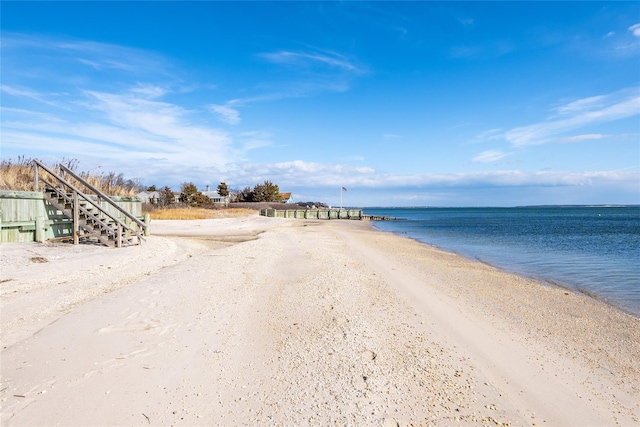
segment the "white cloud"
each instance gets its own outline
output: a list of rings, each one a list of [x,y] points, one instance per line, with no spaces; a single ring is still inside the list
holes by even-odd
[[[475,140],[481,142],[495,140],[504,138],[504,133],[502,129],[498,128],[493,128],[495,129],[490,129],[482,132],[475,137]]]
[[[471,160],[475,162],[488,163],[495,162],[509,155],[498,150],[488,150],[479,154]]]
[[[67,55],[79,62],[88,65],[97,70],[103,70],[108,69],[124,71],[132,73],[149,72],[158,72],[162,73],[168,65],[161,55],[154,54],[149,51],[111,44],[102,43],[90,41],[53,41],[53,43],[47,44],[46,48],[52,47],[60,53]]]
[[[327,188],[341,186],[373,190],[403,188],[410,188],[433,191],[439,189],[481,188],[556,187],[616,185],[622,188],[637,188],[637,183],[640,178],[640,171],[637,167],[633,170],[581,172],[547,171],[530,172],[517,170],[508,170],[462,173],[448,173],[406,174],[387,173],[368,167],[310,162],[297,160],[273,164],[248,164],[238,165],[233,171],[235,182],[240,185],[252,185],[265,179],[269,179],[283,187]]]
[[[297,79],[293,78],[285,81],[276,82],[260,83],[256,84],[256,89],[264,93],[242,98],[232,99],[222,105],[218,104],[213,104],[213,106],[220,107],[224,110],[228,109],[230,111],[216,111],[211,109],[219,118],[224,121],[228,119],[232,120],[232,124],[238,124],[233,122],[234,116],[233,110],[237,111],[239,123],[240,119],[239,112],[235,106],[241,106],[253,103],[275,101],[290,98],[300,98],[312,96],[326,91],[335,92],[346,92],[349,88],[349,83],[342,77],[337,77],[330,76],[306,79]]]
[[[3,157],[25,155],[33,157],[50,156],[56,160],[65,157],[81,159],[83,165],[92,163],[133,176],[151,177],[165,174],[167,180],[176,175],[182,181],[226,170],[233,163],[241,160],[246,151],[271,144],[270,140],[262,135],[234,137],[210,124],[210,111],[219,115],[228,123],[236,124],[240,122],[235,100],[214,108],[190,109],[161,99],[169,92],[182,91],[188,85],[168,72],[174,67],[162,57],[151,52],[114,45],[20,34],[3,33],[3,68],[2,149]],[[53,58],[42,64],[37,63],[42,58]],[[56,93],[40,89],[54,87]]]
[[[606,138],[608,137],[608,135],[598,134],[584,134],[582,135],[577,135],[563,138],[559,141],[571,143],[586,141],[589,140],[596,140]]]
[[[13,108],[4,106],[0,106],[0,111],[4,112],[3,116],[3,120],[6,122],[10,121],[9,116],[27,117],[31,117],[40,121],[41,122],[64,122],[63,120],[56,116],[52,114],[18,108]]]
[[[13,54],[12,58],[32,62],[38,58],[47,57],[50,62],[66,62],[68,72],[79,72],[78,67],[73,68],[73,64],[81,64],[81,68],[86,70],[86,66],[96,71],[113,71],[140,74],[168,75],[169,64],[163,56],[149,51],[118,45],[66,38],[53,38],[20,33],[7,32],[3,34],[2,47],[5,54]],[[14,55],[15,51],[19,53],[19,59]]]
[[[18,87],[7,85],[0,85],[0,91],[1,91],[13,96],[18,97],[28,98],[50,106],[58,107],[58,104],[48,99],[47,95],[30,89]]]
[[[139,84],[130,90],[134,93],[138,94],[146,98],[153,99],[159,98],[166,94],[167,91],[163,88],[156,85],[143,83],[139,83]]]
[[[266,53],[258,55],[264,58],[270,62],[281,64],[292,65],[300,67],[313,67],[322,65],[355,73],[360,73],[365,71],[357,66],[344,55],[330,51],[318,51],[296,52],[283,50],[278,52]]]
[[[242,102],[258,101],[312,96],[324,92],[343,92],[348,90],[352,79],[367,73],[367,69],[356,61],[342,54],[333,51],[311,48],[300,51],[291,51],[287,50],[258,54],[257,56],[277,65],[286,66],[282,71],[280,81],[265,81],[257,84],[256,88],[264,90],[264,94],[243,99]]]
[[[272,145],[272,136],[269,132],[261,131],[252,131],[250,132],[244,132],[237,136],[238,141],[242,144],[242,148],[244,152],[256,149],[267,147]]]
[[[597,108],[602,108],[605,104],[607,97],[603,95],[599,96],[595,96],[582,99],[574,101],[556,108],[557,113],[561,115],[565,115],[578,113],[591,110]]]
[[[231,162],[239,159],[239,154],[232,146],[232,138],[218,129],[192,123],[193,113],[173,104],[148,99],[135,92],[117,94],[93,91],[85,91],[85,99],[72,102],[84,108],[82,115],[79,111],[68,121],[62,116],[40,115],[41,120],[34,120],[31,113],[21,113],[19,109],[12,111],[12,120],[3,120],[3,150],[31,156],[40,153],[56,153],[58,157],[64,156],[88,158],[103,157],[105,164],[114,164],[116,170],[119,161],[140,161],[150,158],[167,158],[175,165],[208,167],[222,170]]]
[[[208,106],[217,116],[220,120],[231,125],[238,125],[241,121],[240,114],[238,110],[231,107],[230,108],[229,104],[224,105],[212,104]]]
[[[543,122],[515,128],[505,133],[505,139],[515,146],[522,146],[537,145],[555,141],[562,137],[563,133],[592,125],[610,122],[638,115],[640,114],[640,96],[635,88],[634,90],[626,90],[607,95],[586,98],[569,103],[556,109],[558,114]]]
[[[629,27],[628,30],[631,31],[634,36],[639,37],[640,37],[640,23],[636,24],[635,24]]]

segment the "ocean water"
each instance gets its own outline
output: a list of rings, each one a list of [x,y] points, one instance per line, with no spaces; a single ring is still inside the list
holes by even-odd
[[[640,317],[640,206],[614,207],[590,207],[526,207],[504,208],[365,208],[363,213],[405,219],[400,221],[374,221],[374,228],[409,237],[470,258],[480,260],[507,271],[544,280],[593,295]]]

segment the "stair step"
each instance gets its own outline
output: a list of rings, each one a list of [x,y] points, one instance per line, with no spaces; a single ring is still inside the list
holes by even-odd
[[[79,221],[77,234],[79,239],[86,241],[97,241],[107,246],[116,247],[118,242],[118,225],[106,215],[106,211],[102,207],[93,205],[92,202],[86,199],[79,199],[77,208],[79,208],[78,217]],[[66,194],[66,197],[54,188],[48,187],[43,190],[47,200],[57,209],[61,211],[67,217],[72,219],[74,214],[73,197],[73,193]],[[129,246],[141,244],[141,240],[133,229],[122,230],[120,238],[121,246]]]

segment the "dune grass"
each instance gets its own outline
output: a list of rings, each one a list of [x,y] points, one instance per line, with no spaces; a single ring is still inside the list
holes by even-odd
[[[23,157],[19,157],[17,161],[3,160],[0,163],[0,190],[27,191],[33,191],[34,187],[34,177],[33,168],[31,164],[31,159],[26,159]]]
[[[194,220],[201,219],[224,218],[231,218],[257,215],[258,211],[252,209],[238,208],[208,209],[202,208],[169,208],[165,209],[155,209],[149,212],[152,220]]]
[[[34,175],[32,159],[20,156],[15,160],[2,160],[0,163],[0,190],[25,191],[34,191]],[[136,196],[140,187],[140,183],[135,180],[125,179],[122,174],[111,172],[99,174],[93,174],[89,172],[75,172],[102,192],[110,196]],[[64,159],[55,165],[48,165],[55,173],[60,173],[60,169],[58,165],[62,164],[75,171],[78,163],[77,160],[68,160]],[[91,193],[87,188],[86,192]]]

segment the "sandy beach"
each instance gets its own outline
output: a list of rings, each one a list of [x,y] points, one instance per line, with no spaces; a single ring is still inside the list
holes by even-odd
[[[514,275],[408,239],[374,230],[367,221],[310,221],[253,216],[193,221],[152,221],[152,236],[141,246],[118,249],[84,245],[52,244],[5,244],[1,246],[2,342],[0,400],[2,426],[73,425],[184,425],[272,425],[443,426],[447,425],[631,426],[640,424],[640,320],[587,296]]]

